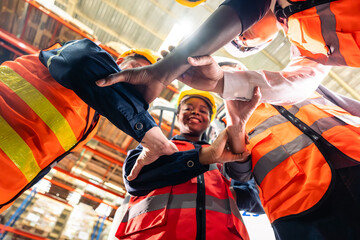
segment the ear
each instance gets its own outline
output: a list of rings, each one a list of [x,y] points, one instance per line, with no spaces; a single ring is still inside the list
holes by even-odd
[[[123,57],[119,57],[116,62],[117,65],[120,65],[124,60],[124,58]]]

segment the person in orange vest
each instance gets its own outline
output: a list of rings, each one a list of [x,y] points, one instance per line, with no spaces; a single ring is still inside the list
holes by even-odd
[[[211,163],[226,161],[237,158],[226,149],[227,130],[222,132],[212,145],[208,146],[206,142],[201,141],[201,137],[210,124],[215,115],[216,109],[215,101],[212,95],[204,91],[192,89],[180,93],[178,101],[177,119],[179,123],[180,134],[171,139],[180,151],[170,156],[162,156],[154,163],[143,167],[138,177],[130,182],[128,178],[138,157],[143,153],[141,144],[135,149],[130,151],[125,161],[123,169],[124,182],[127,190],[131,195],[128,208],[119,226],[116,235],[119,239],[249,239],[240,214],[229,188],[230,183],[221,173],[216,165]],[[253,110],[260,96],[257,92],[252,101],[248,102],[249,110]],[[244,159],[245,155],[237,155],[238,160]],[[213,152],[216,148],[217,153]]]
[[[292,105],[282,106],[263,103],[258,106],[246,124],[246,131],[249,137],[248,149],[251,153],[251,159],[242,163],[232,163],[226,167],[230,177],[244,181],[253,175],[260,190],[260,199],[267,215],[273,227],[277,239],[360,239],[360,148],[360,103],[336,94],[321,85],[307,100]],[[227,100],[228,112],[227,116],[235,126],[237,121],[243,127],[242,114],[244,101],[236,100]]]
[[[156,62],[157,57],[146,49],[131,50],[123,54],[116,63],[111,56],[91,41],[86,39],[66,43],[62,48],[59,44],[52,50],[42,51],[38,54],[22,56],[12,61],[3,62],[0,67],[0,158],[1,164],[0,173],[3,177],[0,181],[0,212],[4,211],[24,191],[29,188],[42,178],[54,165],[70,152],[86,143],[96,132],[99,116],[99,112],[107,117],[116,125],[139,141],[150,138],[155,140],[154,136],[136,133],[136,123],[148,122],[146,127],[144,123],[144,129],[155,128],[161,131],[146,110],[148,105],[133,92],[125,86],[119,86],[108,90],[97,88],[95,84],[92,85],[99,90],[94,90],[79,82],[95,80],[99,77],[124,69],[147,65]],[[84,94],[93,94],[96,103],[89,101],[83,102]],[[118,106],[111,105],[107,102],[121,97],[128,98],[118,102]],[[126,121],[127,117],[134,121],[135,128],[126,126],[132,121]],[[127,110],[126,114],[118,112],[123,109]],[[164,142],[169,142],[164,136]],[[133,99],[131,103],[126,99]],[[109,111],[112,106],[113,112]]]

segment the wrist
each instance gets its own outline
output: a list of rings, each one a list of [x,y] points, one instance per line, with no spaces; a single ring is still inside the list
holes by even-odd
[[[220,94],[222,94],[224,90],[224,72],[222,72],[222,74],[219,80],[218,80],[216,85],[214,89],[213,88],[213,92]]]
[[[148,148],[151,149],[159,150],[167,147],[169,143],[169,141],[164,135],[161,130],[157,125],[146,132],[144,137],[141,142],[141,143],[143,146]]]
[[[243,121],[238,121],[234,123],[234,121],[229,121],[227,127],[228,131],[231,133],[238,133],[240,136],[240,134],[244,134],[246,133],[245,124]]]
[[[213,163],[212,156],[210,153],[210,147],[206,147],[208,148],[201,148],[199,151],[199,160],[200,164],[204,165],[208,165]]]
[[[155,64],[156,68],[155,69],[159,76],[160,76],[159,81],[166,86],[168,85],[179,76],[185,72],[190,66],[187,61],[187,56],[185,55],[175,48],[172,52],[171,52],[164,58]]]

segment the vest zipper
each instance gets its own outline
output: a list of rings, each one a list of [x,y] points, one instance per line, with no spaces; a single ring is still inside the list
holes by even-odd
[[[196,209],[196,213],[197,229],[196,240],[205,240],[206,238],[206,218],[205,199],[206,195],[205,194],[205,186],[204,175],[202,174],[197,176],[197,188]]]

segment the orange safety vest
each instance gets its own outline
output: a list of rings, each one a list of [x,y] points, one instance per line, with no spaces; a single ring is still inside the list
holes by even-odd
[[[301,55],[311,58],[320,63],[328,65],[344,65],[356,67],[360,67],[360,19],[359,15],[360,9],[360,2],[352,0],[338,0],[328,3],[324,3],[296,13],[288,17],[285,29],[287,35],[289,39],[299,50]],[[300,2],[306,2],[303,0],[291,0],[292,4],[296,4]]]
[[[4,62],[0,67],[0,173],[1,177],[0,182],[0,212],[5,210],[21,193],[37,182],[50,165],[54,165],[74,148],[83,144],[95,134],[96,123],[98,122],[98,114],[86,104],[72,91],[63,87],[52,78],[48,70],[39,60],[37,55],[21,56],[14,61]]]
[[[310,209],[321,200],[328,190],[332,179],[334,165],[326,160],[313,141],[278,112],[275,107],[269,104],[260,104],[246,125],[246,129],[249,134],[250,143],[248,147],[252,154],[253,173],[256,181],[260,188],[260,197],[264,208],[271,222],[282,217],[300,213]],[[293,118],[296,123],[301,121],[314,130],[322,137],[346,155],[354,160],[355,164],[359,164],[360,158],[360,118],[353,116],[316,93],[313,97],[295,105],[283,107],[296,118]]]
[[[230,239],[249,239],[249,237],[234,199],[229,189],[229,182],[220,172],[215,164],[211,164],[209,170],[200,176],[193,178],[185,183],[161,188],[154,190],[145,196],[130,198],[129,207],[117,231],[116,236],[120,239],[146,239],[150,240],[159,239],[196,239],[198,224],[205,224],[202,229],[202,237],[209,240]],[[205,188],[205,210],[206,218],[197,221],[197,206],[198,188]],[[175,140],[174,142],[180,151],[184,151],[194,149],[194,145],[188,142]]]

